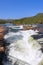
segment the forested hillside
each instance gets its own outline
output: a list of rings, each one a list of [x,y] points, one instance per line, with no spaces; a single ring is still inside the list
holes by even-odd
[[[19,24],[17,25],[22,24],[32,24],[41,23],[42,25],[43,21],[43,13],[40,13],[34,16],[30,17],[29,17],[18,19],[14,20],[16,19],[8,20],[6,20],[0,19],[0,24],[5,24],[7,22],[12,22],[14,24]]]

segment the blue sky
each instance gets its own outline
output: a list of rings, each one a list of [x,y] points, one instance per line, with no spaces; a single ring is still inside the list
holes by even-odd
[[[43,0],[0,0],[0,19],[16,19],[20,18],[33,16],[37,14],[38,13],[43,13]]]

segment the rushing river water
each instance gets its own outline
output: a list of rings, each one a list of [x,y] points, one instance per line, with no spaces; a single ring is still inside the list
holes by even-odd
[[[8,57],[7,55],[9,62],[6,62],[5,65],[43,65],[43,54],[40,49],[41,47],[39,43],[40,42],[36,42],[38,41],[36,40],[31,36],[33,35],[37,35],[39,33],[37,33],[33,30],[25,30],[27,31],[22,31],[14,32],[10,32],[7,34],[6,34],[4,38],[6,39],[7,43],[10,43],[8,47],[7,46],[8,50]]]

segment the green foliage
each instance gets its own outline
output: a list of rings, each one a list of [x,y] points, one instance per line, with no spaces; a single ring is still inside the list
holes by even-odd
[[[37,14],[37,15],[32,17],[24,18],[17,20],[13,20],[13,23],[18,24],[37,24],[37,23],[41,24],[39,23],[43,24],[43,13],[39,13],[41,14]]]
[[[13,24],[18,24],[16,25],[23,24],[37,24],[37,23],[41,24],[39,23],[43,24],[43,13],[40,13],[35,16],[31,17],[29,17],[20,19],[12,20],[14,19],[10,20],[11,21],[12,21]],[[5,24],[6,22],[10,22],[8,20],[0,20],[0,24]]]
[[[5,24],[7,22],[4,20],[0,20],[0,24]]]

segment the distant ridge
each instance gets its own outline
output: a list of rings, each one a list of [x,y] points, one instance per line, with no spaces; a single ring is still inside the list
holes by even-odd
[[[38,24],[43,24],[43,13],[39,13],[35,15],[35,16],[22,18],[20,19],[9,19],[3,20],[5,19],[0,19],[0,24],[8,22],[12,22],[14,24],[19,24],[17,25],[22,24],[35,24],[40,23]]]

